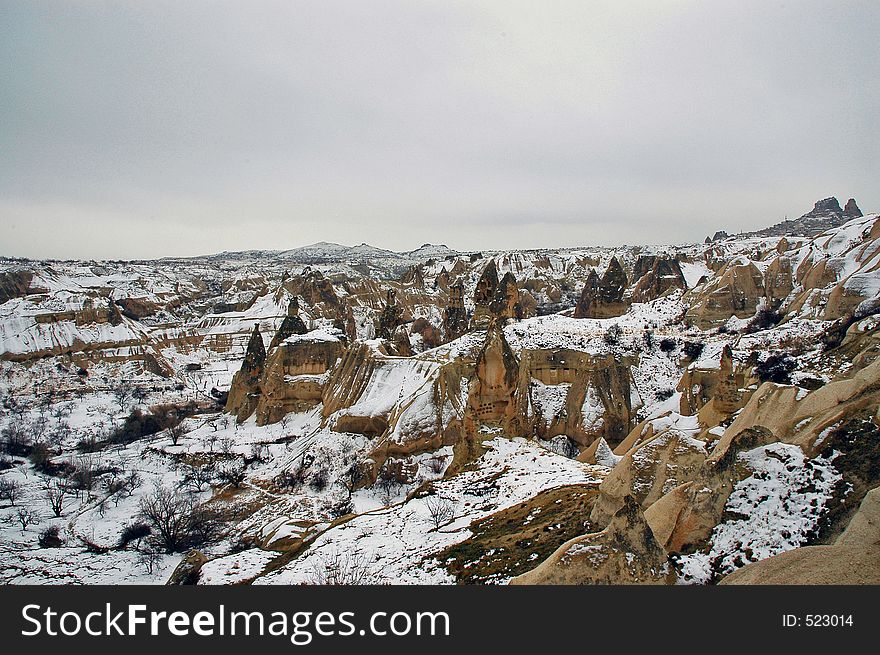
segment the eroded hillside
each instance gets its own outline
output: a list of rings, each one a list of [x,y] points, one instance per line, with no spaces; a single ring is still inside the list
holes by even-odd
[[[691,245],[460,253],[429,244],[409,253],[323,244],[281,253],[252,252],[149,262],[2,262],[0,325],[3,455],[0,467],[0,579],[6,582],[265,584],[318,583],[694,583],[779,581],[781,558],[822,582],[815,569],[861,548],[876,565],[842,569],[835,582],[877,582],[876,492],[880,480],[877,310],[880,304],[880,217],[822,201],[802,219],[757,233]]]

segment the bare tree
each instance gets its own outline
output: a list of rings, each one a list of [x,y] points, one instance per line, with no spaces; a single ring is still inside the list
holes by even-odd
[[[66,496],[68,491],[65,485],[55,480],[50,480],[46,486],[46,496],[55,517],[61,517]]]
[[[9,500],[11,505],[14,506],[16,497],[18,497],[20,493],[21,487],[17,481],[13,480],[2,479],[0,482],[0,499]]]
[[[14,456],[25,456],[29,453],[32,440],[23,427],[22,421],[12,421],[3,429],[2,434],[5,452]]]
[[[197,462],[191,463],[185,462],[181,464],[184,471],[181,486],[190,488],[193,492],[201,492],[205,486],[209,486],[215,474],[215,468],[213,463]]]
[[[219,468],[217,472],[218,477],[224,484],[230,484],[236,488],[240,488],[246,477],[246,467],[241,463],[236,461],[223,464]]]
[[[121,412],[124,412],[132,395],[132,389],[123,382],[114,387],[111,392]]]
[[[438,530],[444,525],[452,521],[454,517],[454,507],[451,501],[439,495],[432,495],[425,501],[425,505],[428,511],[431,522],[434,526],[434,530]]]
[[[154,491],[141,499],[140,510],[143,517],[157,532],[162,545],[169,554],[183,548],[187,541],[194,504],[191,497],[178,491],[165,487],[157,486]]]
[[[345,553],[333,551],[328,553],[322,553],[316,556],[309,578],[309,583],[315,585],[337,586],[344,585],[358,585],[375,584],[380,576],[375,566],[375,560],[358,551]]]
[[[181,422],[168,428],[168,432],[171,439],[173,445],[177,445],[179,440],[189,432],[184,426],[183,422]]]
[[[21,526],[22,533],[24,533],[29,525],[34,525],[39,523],[39,517],[28,509],[26,508],[18,508],[16,515],[17,520]]]

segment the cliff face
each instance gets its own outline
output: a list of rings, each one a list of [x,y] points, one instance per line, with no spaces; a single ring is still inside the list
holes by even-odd
[[[255,325],[247,347],[245,357],[239,370],[233,378],[226,405],[227,411],[235,415],[238,422],[242,422],[252,415],[257,405],[261,391],[261,380],[263,376],[266,357],[266,352],[259,326]]]
[[[576,307],[575,318],[609,318],[619,316],[625,313],[629,306],[629,302],[624,299],[628,286],[628,279],[624,270],[617,257],[613,257],[601,279],[597,279],[592,275],[588,279]]]

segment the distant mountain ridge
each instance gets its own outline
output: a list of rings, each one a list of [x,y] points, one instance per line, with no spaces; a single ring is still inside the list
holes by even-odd
[[[301,247],[285,250],[254,250],[230,252],[226,251],[207,257],[213,259],[246,259],[258,256],[299,263],[354,263],[378,260],[405,260],[422,261],[429,258],[443,258],[462,254],[442,244],[437,245],[427,243],[414,250],[399,252],[381,248],[364,243],[354,246],[348,246],[336,243],[323,241]]]
[[[862,217],[863,215],[854,198],[850,198],[842,209],[837,198],[833,196],[816,201],[812,210],[795,219],[785,220],[769,227],[754,231],[736,234],[740,237],[769,237],[798,236],[811,237],[821,233],[828,229],[837,227],[854,218]],[[711,237],[706,238],[705,243],[726,239],[731,235],[724,231],[718,231]]]

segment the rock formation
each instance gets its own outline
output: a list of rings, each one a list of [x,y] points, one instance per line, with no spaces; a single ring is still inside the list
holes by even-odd
[[[863,216],[862,212],[858,206],[854,198],[850,198],[846,203],[842,213],[849,218],[858,218]]]
[[[633,277],[637,281],[632,293],[632,302],[649,302],[658,298],[672,289],[686,289],[687,285],[679,263],[676,259],[652,256],[643,256],[637,261]]]
[[[510,584],[670,584],[675,580],[667,561],[667,555],[655,538],[636,500],[627,496],[604,530],[574,538],[561,546],[548,558],[534,569],[511,580]]]
[[[497,269],[494,259],[490,259],[479,279],[475,289],[473,299],[475,308],[472,323],[473,327],[485,328],[493,321],[499,319],[522,318],[522,312],[519,302],[519,292],[516,279],[512,273],[508,272],[499,281]]]
[[[612,258],[602,278],[596,282],[592,274],[588,279],[575,310],[575,318],[609,318],[622,315],[629,309],[629,303],[623,299],[628,286],[628,281],[625,271],[616,257]]]
[[[269,349],[270,351],[290,336],[305,334],[308,330],[305,324],[298,314],[299,310],[299,304],[296,297],[291,297],[288,306],[288,312],[272,339]]]
[[[686,314],[686,320],[702,329],[706,329],[724,324],[733,316],[744,318],[753,316],[765,294],[764,277],[754,263],[740,259],[730,262],[708,283],[691,291],[686,294],[690,306]]]
[[[523,415],[517,390],[519,375],[519,362],[506,340],[500,323],[495,321],[490,326],[484,343],[476,360],[476,376],[471,381],[468,398],[468,418],[474,423],[490,423],[501,424],[514,435],[522,432],[521,424]]]
[[[396,329],[402,322],[403,309],[396,301],[396,293],[393,288],[389,288],[386,293],[386,301],[378,320],[377,335],[379,338],[391,340],[392,339]]]
[[[448,341],[456,339],[464,334],[468,328],[468,319],[466,309],[464,303],[464,285],[463,281],[459,279],[449,287],[449,294],[447,305],[444,310],[444,320],[443,325],[445,336]]]
[[[788,585],[821,584],[846,585],[863,584],[880,585],[880,487],[876,487],[865,496],[859,508],[846,529],[833,544],[806,546],[782,553],[761,561],[749,564],[722,579],[720,584],[727,585],[761,584],[784,584]]]
[[[237,421],[242,422],[252,415],[256,408],[260,393],[260,381],[263,374],[266,357],[266,351],[260,331],[259,324],[255,324],[254,328],[247,346],[246,353],[240,369],[234,376],[231,384],[226,408],[228,412],[236,416]]]

